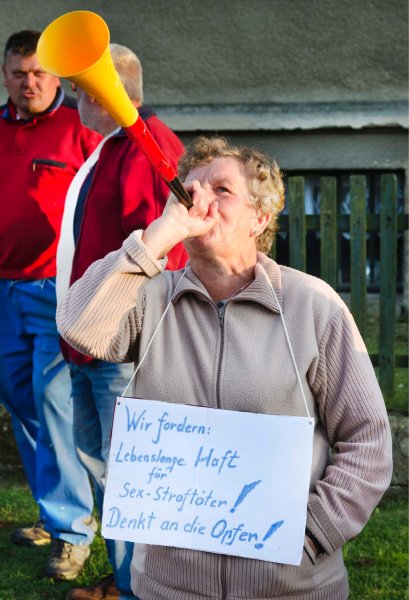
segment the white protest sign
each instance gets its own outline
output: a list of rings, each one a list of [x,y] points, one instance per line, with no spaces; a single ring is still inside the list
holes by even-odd
[[[278,416],[221,410],[140,399],[118,398],[115,411],[102,522],[102,533],[105,538],[193,549],[296,565],[301,563],[306,520],[306,511],[312,460],[313,421],[305,417]]]

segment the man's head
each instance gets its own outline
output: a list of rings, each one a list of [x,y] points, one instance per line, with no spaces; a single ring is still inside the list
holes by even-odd
[[[47,110],[53,102],[60,84],[59,78],[46,73],[39,64],[36,54],[37,44],[40,36],[40,32],[29,30],[25,30],[11,35],[5,46],[3,68],[4,84],[12,101],[15,105],[19,116],[24,119],[28,119]]]
[[[116,44],[110,44],[110,50],[114,66],[125,89],[133,104],[138,108],[143,103],[143,91],[142,68],[141,64],[137,56],[128,48],[124,46]],[[73,89],[77,91],[78,105],[79,112],[82,123],[89,128],[105,136],[117,127],[114,120],[104,108],[92,97],[79,87],[74,84]]]

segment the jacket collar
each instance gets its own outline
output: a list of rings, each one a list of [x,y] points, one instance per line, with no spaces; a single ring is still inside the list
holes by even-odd
[[[274,312],[279,313],[279,309],[269,282],[273,285],[279,304],[283,307],[283,298],[280,266],[274,261],[262,253],[257,253],[257,261],[255,267],[255,279],[248,287],[234,297],[234,301],[251,301],[262,305]],[[173,303],[177,303],[181,296],[188,293],[192,293],[203,301],[212,302],[212,301],[205,287],[192,269],[189,263],[184,277],[180,284],[177,292],[173,298]]]
[[[150,106],[146,105],[143,105],[138,108],[139,117],[144,121],[147,121],[150,117],[155,116],[156,116],[156,114]],[[116,138],[117,137],[125,136],[127,135],[123,128],[121,128],[114,134]]]
[[[49,114],[53,112],[59,108],[63,102],[65,94],[63,89],[58,86],[56,95],[54,100],[47,110],[41,113],[36,114],[29,119],[17,119],[17,110],[15,105],[9,97],[6,107],[1,116],[5,119],[11,121],[20,120],[23,122],[28,122],[32,120]]]

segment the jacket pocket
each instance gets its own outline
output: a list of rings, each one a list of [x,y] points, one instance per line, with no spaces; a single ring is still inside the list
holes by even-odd
[[[32,166],[33,172],[35,172],[38,166],[43,165],[41,166],[54,167],[64,169],[67,167],[67,163],[62,162],[50,159],[49,159],[36,158],[32,160]]]
[[[316,563],[316,555],[305,537],[304,540],[304,546],[303,548],[305,553],[312,564],[313,565],[317,564]]]

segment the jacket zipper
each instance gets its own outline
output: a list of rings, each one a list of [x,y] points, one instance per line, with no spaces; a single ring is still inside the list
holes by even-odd
[[[216,307],[218,314],[219,324],[221,332],[221,340],[219,358],[217,376],[216,396],[217,408],[221,408],[220,397],[220,392],[221,370],[221,365],[224,347],[224,327],[225,311],[226,303],[222,301],[216,303]]]
[[[223,338],[223,334],[224,316],[226,303],[222,301],[220,301],[216,303],[216,307],[217,309],[219,320],[219,324],[222,329],[222,336]]]
[[[225,309],[227,303],[221,301],[216,303],[216,306],[218,314],[219,324],[221,332],[221,340],[217,375],[216,398],[217,407],[221,409],[220,394],[221,370],[221,365],[224,347],[224,329]],[[221,587],[222,593],[221,600],[226,600],[227,596],[226,582],[227,558],[225,555],[221,555],[221,568],[220,573]]]
[[[52,166],[60,168],[66,168],[67,164],[63,162],[53,160],[49,159],[43,159],[37,158],[39,159],[33,159],[32,164],[32,169],[34,173],[37,165],[41,165]]]

